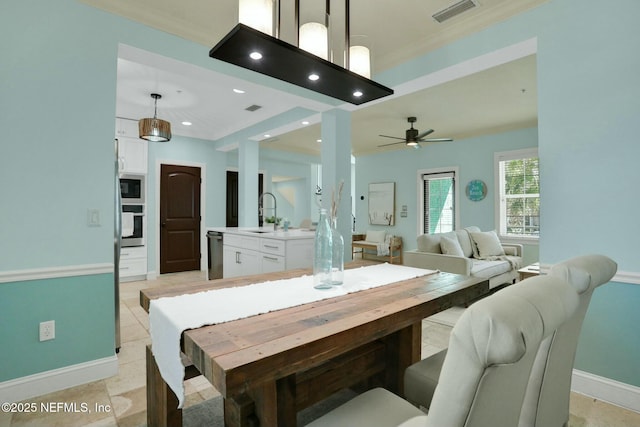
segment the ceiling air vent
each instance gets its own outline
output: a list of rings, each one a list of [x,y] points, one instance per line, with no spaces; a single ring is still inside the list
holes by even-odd
[[[476,3],[472,0],[462,0],[436,13],[432,16],[437,22],[441,23],[462,13],[475,7],[476,7]]]
[[[244,109],[247,111],[253,112],[263,107],[255,104]]]

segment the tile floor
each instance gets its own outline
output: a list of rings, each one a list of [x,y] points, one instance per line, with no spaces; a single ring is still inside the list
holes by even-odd
[[[201,280],[206,276],[202,271],[163,275],[159,280],[121,283],[121,324],[122,346],[118,355],[119,371],[117,376],[24,401],[40,406],[41,402],[48,404],[60,402],[87,404],[91,412],[84,411],[78,405],[78,413],[63,412],[55,413],[45,413],[38,411],[31,413],[9,414],[0,412],[0,427],[63,427],[113,427],[137,427],[146,426],[145,355],[145,347],[149,342],[147,313],[139,306],[139,290],[155,286],[163,286],[173,283]],[[617,407],[588,397],[572,393],[570,427],[640,427],[640,414]],[[423,325],[423,355],[428,356],[446,347],[451,327],[426,320]],[[202,377],[196,377],[186,382],[187,407],[217,396],[218,392]]]

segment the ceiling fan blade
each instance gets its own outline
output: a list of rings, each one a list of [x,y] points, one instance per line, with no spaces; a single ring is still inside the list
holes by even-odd
[[[454,140],[451,138],[432,138],[428,139],[422,139],[418,141],[421,142],[425,142],[429,143],[436,142],[451,142]]]
[[[434,130],[433,129],[429,129],[416,136],[416,140],[417,138],[418,140],[434,132]]]
[[[403,141],[391,143],[379,145],[376,147],[382,147],[405,143],[404,140]]]
[[[402,138],[393,136],[383,135],[379,135],[379,136],[388,138],[397,139],[403,141],[405,141],[405,138]]]

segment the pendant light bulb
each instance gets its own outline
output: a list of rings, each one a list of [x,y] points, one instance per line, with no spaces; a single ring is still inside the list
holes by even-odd
[[[239,0],[238,19],[239,22],[271,36],[273,36],[273,0]]]
[[[299,27],[299,48],[311,53],[323,59],[328,60],[328,31],[326,26],[320,23],[314,22],[308,22]]]
[[[364,46],[351,46],[349,50],[349,69],[355,73],[367,78],[370,79],[371,77],[370,53],[369,49]]]

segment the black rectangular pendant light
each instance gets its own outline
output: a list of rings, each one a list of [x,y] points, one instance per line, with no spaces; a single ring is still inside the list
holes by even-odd
[[[210,57],[216,59],[279,79],[343,101],[358,105],[393,94],[393,90],[385,86],[323,59],[290,44],[242,24],[238,24],[217,44],[209,52]],[[317,76],[316,80],[309,79],[312,75]],[[259,60],[252,57],[262,56]]]

